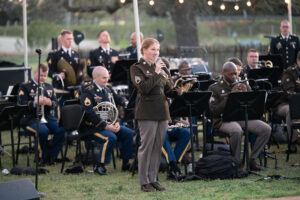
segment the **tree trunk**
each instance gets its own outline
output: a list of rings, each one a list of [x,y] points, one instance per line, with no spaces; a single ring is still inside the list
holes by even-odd
[[[185,1],[184,5],[180,5],[174,6],[172,10],[171,9],[171,14],[175,28],[177,41],[177,45],[179,48],[184,46],[187,47],[195,47],[199,46],[196,17],[195,8],[195,1]],[[189,51],[189,54],[194,54],[191,52],[196,52],[194,51]]]

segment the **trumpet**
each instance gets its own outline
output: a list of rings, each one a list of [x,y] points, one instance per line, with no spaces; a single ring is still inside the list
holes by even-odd
[[[39,116],[41,116],[40,123],[48,123],[45,117],[45,106],[43,105],[41,105]],[[44,96],[44,88],[42,83],[41,86],[37,89],[36,94],[36,100],[37,102],[38,94],[38,90],[40,90],[41,97],[43,100]]]

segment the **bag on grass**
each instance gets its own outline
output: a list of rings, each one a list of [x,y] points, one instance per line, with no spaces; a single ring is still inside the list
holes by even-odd
[[[238,176],[238,161],[233,156],[226,154],[218,152],[210,155],[205,156],[207,157],[202,158],[196,163],[195,172],[196,174],[204,179],[228,179],[237,178]]]

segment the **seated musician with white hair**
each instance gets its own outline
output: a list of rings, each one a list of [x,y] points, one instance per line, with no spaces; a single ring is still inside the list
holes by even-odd
[[[245,121],[241,121],[223,122],[221,116],[224,111],[228,96],[229,92],[245,92],[249,90],[246,84],[243,83],[233,84],[237,79],[237,69],[235,64],[231,62],[226,62],[223,66],[222,72],[222,76],[218,82],[210,86],[208,90],[213,92],[209,102],[209,106],[213,117],[213,127],[218,130],[225,133],[229,134],[230,138],[230,143],[232,151],[234,156],[239,163],[240,160],[241,146],[242,138],[245,126]],[[257,165],[255,160],[259,155],[262,150],[268,141],[271,133],[271,127],[266,123],[260,120],[248,120],[248,130],[253,134],[257,135],[255,143],[250,156],[250,169],[253,170],[258,171],[263,169],[263,167]],[[243,168],[243,163],[240,163],[239,169],[242,170]]]
[[[98,156],[96,168],[93,170],[100,175],[106,175],[107,171],[105,165],[110,163],[111,153],[113,148],[116,143],[120,144],[120,149],[123,162],[122,166],[122,170],[128,170],[130,165],[128,161],[133,157],[133,132],[129,128],[122,126],[117,122],[112,122],[116,120],[109,117],[112,113],[107,112],[107,113],[101,116],[94,111],[94,107],[98,105],[101,110],[99,103],[110,102],[110,110],[113,110],[114,102],[120,105],[124,104],[124,99],[116,94],[111,88],[107,87],[107,83],[109,79],[109,74],[106,68],[99,66],[94,68],[92,75],[93,77],[93,82],[89,86],[84,89],[82,94],[80,97],[80,101],[82,106],[86,112],[83,120],[83,124],[80,130],[81,133],[85,134],[87,138],[90,138],[101,144],[100,151]],[[107,115],[109,119],[104,119]]]

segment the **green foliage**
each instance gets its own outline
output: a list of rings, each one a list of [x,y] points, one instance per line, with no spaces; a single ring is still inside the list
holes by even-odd
[[[23,26],[17,25],[13,26],[0,26],[0,35],[4,36],[8,36],[13,37],[13,36],[18,37],[22,37],[23,33]]]
[[[28,29],[28,42],[29,46],[33,48],[36,47],[46,47],[52,37],[57,37],[61,30],[62,29],[61,26],[51,23],[43,21],[37,20],[38,21],[33,21],[29,24]]]

